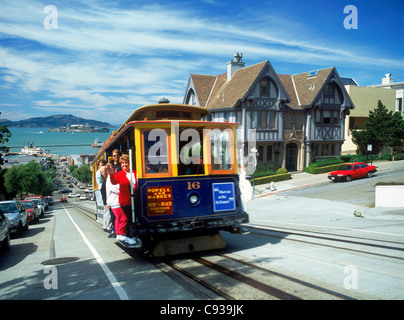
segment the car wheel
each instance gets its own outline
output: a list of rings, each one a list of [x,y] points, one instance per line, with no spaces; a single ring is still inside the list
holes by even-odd
[[[1,244],[1,249],[2,251],[6,251],[10,249],[10,235],[8,232],[6,237]]]
[[[17,232],[16,233],[18,237],[22,237],[23,235],[23,233],[24,229],[21,221],[20,220],[17,228]]]
[[[347,183],[348,182],[351,182],[352,180],[352,178],[349,174],[346,178]]]
[[[373,174],[372,172],[368,172],[367,175],[368,178],[370,178],[374,175]]]

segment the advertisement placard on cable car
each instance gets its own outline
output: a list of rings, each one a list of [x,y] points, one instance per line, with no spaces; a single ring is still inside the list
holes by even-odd
[[[147,212],[148,216],[165,215],[169,215],[173,214],[172,193],[172,186],[157,186],[155,187],[147,187]]]
[[[234,186],[234,182],[228,182],[224,183],[212,183],[213,191],[213,208],[215,212],[222,211],[226,211],[235,210],[236,206],[235,197]]]
[[[103,218],[104,210],[104,206],[102,198],[101,191],[100,190],[96,190],[94,191],[96,206],[96,214],[97,218]]]

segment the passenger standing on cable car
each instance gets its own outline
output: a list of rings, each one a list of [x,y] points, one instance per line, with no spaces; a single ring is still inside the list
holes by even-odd
[[[132,237],[128,228],[128,224],[132,219],[132,214],[131,187],[136,191],[137,185],[137,175],[135,171],[130,172],[129,159],[128,155],[125,154],[120,157],[120,162],[122,169],[121,171],[115,173],[115,171],[109,162],[106,167],[110,176],[110,180],[113,185],[119,184],[119,200],[120,208],[115,211],[116,225],[115,231],[117,235],[116,239],[122,242],[126,245],[135,246],[140,244],[136,239]],[[132,176],[132,185],[130,187],[131,174]]]
[[[113,167],[116,173],[122,170],[122,168],[120,163],[121,151],[120,153],[119,149],[114,149],[112,152],[112,160],[109,162]]]

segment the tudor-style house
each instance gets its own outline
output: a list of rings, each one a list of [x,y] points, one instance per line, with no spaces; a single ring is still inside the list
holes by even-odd
[[[244,143],[244,154],[249,154],[248,142],[254,138],[258,152],[258,165],[275,162],[291,171],[302,170],[312,161],[312,157],[320,158],[341,156],[341,146],[344,141],[345,118],[354,107],[335,68],[329,68],[293,75],[278,75],[268,60],[251,66],[245,67],[241,54],[236,53],[233,60],[227,63],[227,72],[218,76],[191,74],[184,98],[184,103],[204,107],[210,110],[211,114],[207,120],[236,122],[240,124],[241,138]]]

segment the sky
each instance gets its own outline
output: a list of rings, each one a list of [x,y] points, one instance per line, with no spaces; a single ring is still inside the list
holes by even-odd
[[[240,1],[218,0],[162,1],[150,0],[99,0],[73,1],[0,0],[0,119],[17,120],[61,114],[67,114],[121,125],[137,107],[156,102],[164,97],[175,103],[182,103],[190,74],[218,75],[226,72],[226,65],[233,57],[233,52],[241,52],[247,66],[268,60],[278,74],[296,74],[334,66],[341,77],[353,77],[361,86],[379,84],[386,73],[391,73],[396,83],[404,80],[404,0],[337,0],[331,1],[315,0],[258,0]]]

